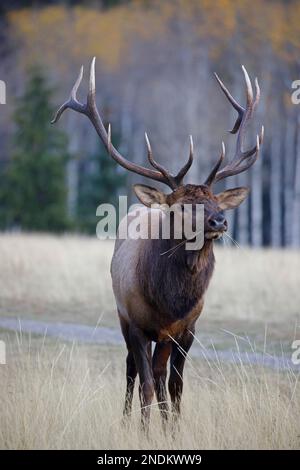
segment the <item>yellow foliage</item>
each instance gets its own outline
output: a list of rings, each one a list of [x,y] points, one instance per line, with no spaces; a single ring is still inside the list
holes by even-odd
[[[148,11],[146,16],[141,8],[134,7],[129,8],[124,6],[104,11],[82,7],[77,7],[70,9],[63,6],[54,6],[36,10],[26,9],[9,12],[8,17],[14,36],[24,45],[26,51],[25,62],[37,60],[51,62],[57,60],[61,54],[66,62],[70,62],[73,58],[75,62],[80,58],[89,57],[96,55],[108,69],[113,70],[123,63],[123,59],[127,60],[131,38],[150,39],[162,31],[162,23],[157,11]]]
[[[284,3],[278,0],[220,0],[216,3],[209,0],[154,0],[150,2],[145,0],[135,0],[129,4],[105,10],[82,7],[68,8],[64,6],[50,6],[39,9],[25,9],[9,12],[8,17],[13,35],[23,46],[24,53],[22,57],[24,65],[32,61],[44,61],[62,70],[69,67],[71,62],[75,65],[94,55],[108,71],[115,71],[125,63],[129,63],[133,47],[141,41],[163,40],[164,35],[172,34],[172,25],[177,22],[184,25],[190,38],[193,34],[206,42],[210,54],[216,56],[222,53],[230,43],[238,53],[239,48],[254,55],[260,52],[261,47],[267,47],[285,61],[290,62],[299,58],[300,38],[300,0]]]

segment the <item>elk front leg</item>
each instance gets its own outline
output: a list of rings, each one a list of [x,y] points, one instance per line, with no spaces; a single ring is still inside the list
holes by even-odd
[[[171,342],[162,342],[156,344],[155,350],[153,355],[152,364],[154,380],[155,390],[160,411],[164,422],[168,419],[168,415],[169,407],[168,409],[166,386],[167,366],[167,362],[171,353],[172,347]]]
[[[142,422],[142,426],[145,431],[148,432],[150,416],[150,407],[154,393],[154,385],[151,358],[151,342],[140,329],[132,325],[129,327],[129,334],[131,346],[140,381],[139,391],[141,406]]]
[[[131,413],[133,396],[135,380],[137,373],[136,365],[132,351],[129,351],[126,360],[126,380],[127,382],[126,387],[126,391],[124,408],[123,413],[124,417],[128,417]]]
[[[170,365],[169,392],[171,397],[172,405],[172,410],[175,414],[175,418],[179,416],[183,386],[183,373],[185,362],[186,356],[193,342],[194,327],[189,330],[185,330],[183,334],[178,338],[176,340],[178,344],[174,343],[172,345],[172,349]],[[190,331],[193,333],[192,335]]]
[[[126,360],[126,387],[125,402],[123,412],[123,417],[128,417],[131,413],[133,396],[135,381],[137,373],[137,370],[132,350],[129,334],[129,323],[119,314],[121,328],[126,344],[128,352]]]

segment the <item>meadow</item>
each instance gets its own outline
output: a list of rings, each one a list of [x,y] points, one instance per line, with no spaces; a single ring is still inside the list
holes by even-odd
[[[136,392],[132,420],[125,427],[122,423],[122,411],[125,382],[125,349],[123,345],[105,345],[70,342],[22,331],[22,321],[28,319],[39,321],[71,323],[102,327],[118,328],[109,272],[113,243],[86,237],[14,234],[1,234],[0,239],[0,317],[20,317],[20,329],[14,333],[0,328],[0,339],[5,340],[7,348],[7,364],[0,366],[1,377],[0,400],[0,448],[13,449],[63,448],[126,449],[136,448],[201,449],[256,448],[287,449],[300,447],[300,411],[299,368],[276,369],[260,364],[245,364],[242,359],[243,350],[259,351],[266,357],[271,354],[292,354],[291,344],[294,339],[300,339],[299,322],[300,288],[300,251],[259,250],[216,246],[216,269],[207,297],[204,311],[198,322],[196,335],[203,350],[215,351],[215,358],[188,356],[181,423],[174,435],[171,420],[165,436],[162,429],[157,404],[153,401],[151,426],[149,440],[141,434],[139,424],[139,404]],[[236,361],[227,362],[220,359],[219,351],[236,351]]]

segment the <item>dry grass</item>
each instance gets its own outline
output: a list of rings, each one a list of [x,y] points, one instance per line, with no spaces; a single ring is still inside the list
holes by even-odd
[[[52,344],[41,340],[28,340],[24,335],[17,341],[9,339],[8,365],[2,366],[0,395],[1,407],[0,448],[9,449],[116,449],[150,448],[161,449],[245,449],[282,449],[299,448],[300,414],[300,395],[297,376],[291,372],[284,374],[267,372],[266,370],[224,365],[214,362],[208,364],[198,361],[188,362],[187,367],[182,416],[179,430],[173,436],[171,424],[165,436],[162,429],[157,404],[152,405],[151,427],[149,440],[141,433],[139,423],[139,406],[136,393],[131,423],[125,428],[121,423],[124,381],[121,375],[120,350],[77,346],[66,346],[61,343]]]
[[[0,284],[1,297],[0,302],[0,312],[4,315],[12,314],[24,317],[44,319],[55,321],[69,321],[81,323],[95,324],[101,314],[109,324],[109,316],[113,317],[112,322],[115,322],[113,293],[112,295],[109,265],[113,247],[111,242],[100,242],[95,238],[65,236],[59,237],[47,235],[32,235],[20,234],[7,235],[0,235],[0,257],[1,261]]]
[[[117,321],[109,271],[113,242],[81,237],[58,237],[46,235],[2,234],[0,238],[0,257],[1,261],[0,280],[0,312],[4,315],[10,314],[57,321],[69,321],[95,325],[101,315],[103,324],[117,326]],[[216,251],[217,262],[215,272],[208,292],[204,313],[205,320],[214,321],[280,322],[294,324],[299,313],[300,297],[300,251],[280,251],[225,248],[219,247]]]

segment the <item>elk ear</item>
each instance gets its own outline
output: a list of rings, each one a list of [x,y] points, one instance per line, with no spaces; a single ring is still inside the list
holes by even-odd
[[[239,206],[245,199],[248,195],[250,190],[249,189],[249,188],[244,187],[240,187],[238,188],[230,189],[216,195],[217,200],[219,208],[222,210],[233,209]]]
[[[135,184],[133,188],[137,197],[140,201],[143,204],[148,207],[151,207],[151,205],[157,204],[161,205],[166,203],[166,195],[162,192],[156,189],[149,186],[139,184]]]

